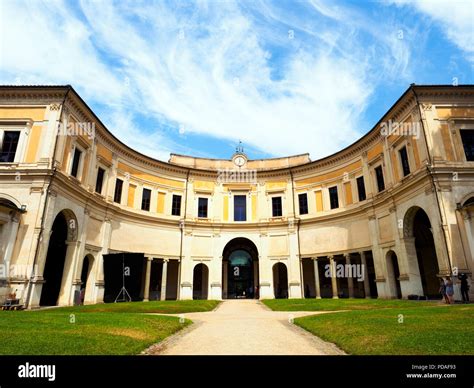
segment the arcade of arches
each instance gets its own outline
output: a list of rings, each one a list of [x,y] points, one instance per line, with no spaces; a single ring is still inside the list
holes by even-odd
[[[377,275],[371,250],[307,258],[302,258],[301,263],[303,294],[305,298],[362,298],[377,297]],[[113,302],[124,285],[132,300],[162,300],[178,298],[180,265],[179,260],[174,260],[146,257],[142,254],[118,253],[104,256],[105,293],[104,301]],[[259,254],[256,245],[249,239],[240,237],[231,240],[224,248],[222,259],[222,299],[259,298]],[[438,298],[439,269],[430,222],[425,211],[418,207],[408,209],[405,218],[405,234],[409,243],[407,254],[408,260],[415,261],[418,276],[424,295],[430,298]],[[68,255],[71,256],[73,234],[67,220],[75,220],[74,214],[61,211],[55,218],[51,231],[43,276],[44,282],[41,294],[40,306],[56,305],[66,278],[64,270]],[[79,286],[73,297],[74,303],[83,303],[93,299],[95,260],[93,254],[86,254],[83,259],[80,269]],[[408,297],[402,293],[402,284],[405,279],[401,273],[400,258],[394,250],[388,250],[385,255],[386,281],[390,296],[394,298]],[[193,266],[192,299],[209,299],[211,290],[209,265],[201,262]],[[288,269],[284,262],[277,262],[272,265],[273,294],[275,298],[289,298]],[[134,268],[129,278],[121,276],[123,268]]]

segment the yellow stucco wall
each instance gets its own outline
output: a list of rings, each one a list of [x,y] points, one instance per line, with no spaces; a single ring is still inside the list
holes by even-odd
[[[162,192],[158,192],[157,203],[157,213],[164,214],[166,194]]]
[[[122,162],[118,162],[118,169],[124,172],[128,172],[131,176],[151,182],[157,183],[166,186],[177,188],[184,188],[185,183],[183,181],[170,179],[150,174],[134,168]]]
[[[110,150],[101,144],[98,144],[97,147],[97,155],[101,157],[105,160],[111,163],[113,154]]]
[[[358,160],[342,168],[332,171],[328,173],[314,176],[300,180],[297,180],[295,183],[296,187],[299,187],[311,184],[318,183],[331,179],[339,177],[343,177],[345,173],[351,172],[362,167],[362,161]]]
[[[42,128],[41,126],[35,125],[31,128],[31,130],[29,136],[27,151],[25,159],[26,164],[27,163],[32,163],[37,161],[37,154],[41,138]]]
[[[368,161],[370,161],[383,152],[383,145],[382,143],[378,143],[368,151],[367,155]]]
[[[256,194],[252,194],[251,198],[252,204],[252,221],[257,221],[257,196]]]
[[[345,200],[346,205],[349,205],[353,203],[352,192],[351,184],[350,182],[346,182],[345,184],[344,182]]]
[[[130,183],[129,188],[128,194],[127,205],[130,207],[134,207],[135,197],[136,186],[131,184]]]
[[[323,211],[323,205],[322,190],[321,192],[320,190],[315,192],[316,207],[316,211],[319,212]]]
[[[0,119],[21,119],[37,121],[42,121],[45,117],[46,107],[0,107]]]
[[[228,221],[229,219],[229,199],[228,195],[224,195],[223,198],[223,221]]]

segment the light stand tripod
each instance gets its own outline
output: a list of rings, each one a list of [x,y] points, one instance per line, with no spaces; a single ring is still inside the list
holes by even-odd
[[[116,298],[114,303],[121,302],[131,301],[131,298],[128,292],[125,287],[125,272],[124,259],[124,255],[122,252],[122,287],[119,293]]]

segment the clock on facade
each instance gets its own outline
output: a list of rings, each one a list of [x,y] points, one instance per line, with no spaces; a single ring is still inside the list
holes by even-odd
[[[234,164],[238,167],[243,167],[246,163],[247,161],[245,156],[241,155],[236,155],[233,159]]]

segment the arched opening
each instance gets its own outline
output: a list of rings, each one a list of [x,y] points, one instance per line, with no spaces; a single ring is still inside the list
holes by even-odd
[[[283,263],[276,263],[273,267],[273,276],[274,294],[276,299],[281,299],[288,298],[288,277],[286,265]]]
[[[408,264],[414,266],[419,273],[421,284],[420,291],[422,290],[425,297],[439,299],[439,268],[432,228],[431,223],[427,214],[422,208],[414,206],[408,210],[404,218],[404,236],[406,240]]]
[[[45,265],[43,273],[44,283],[42,289],[40,301],[40,306],[53,306],[57,304],[61,286],[66,255],[67,247],[66,241],[67,241],[69,233],[69,229],[67,220],[65,215],[62,211],[56,217],[53,223],[48,248]]]
[[[392,251],[388,251],[386,255],[386,259],[388,276],[388,283],[390,290],[391,295],[399,299],[403,298],[402,297],[401,287],[399,277],[400,277],[400,273],[399,269],[398,260],[396,253]]]
[[[80,297],[79,304],[84,304],[85,299],[86,295],[86,291],[89,291],[88,287],[89,285],[88,284],[90,279],[90,275],[93,265],[93,257],[90,255],[88,255],[84,257],[81,274],[81,280]]]
[[[197,300],[200,299],[204,299],[204,300],[208,299],[208,284],[209,274],[208,267],[204,264],[200,263],[194,267],[193,278],[193,299]]]
[[[426,213],[420,208],[416,213],[413,224],[413,233],[415,240],[415,246],[422,284],[424,295],[431,298],[439,298],[439,280],[437,276],[439,272],[439,267],[434,244],[434,240],[430,221]]]
[[[8,196],[8,198],[0,197],[0,263],[2,264],[11,261],[14,248],[18,233],[21,214],[25,212],[14,198]],[[0,287],[7,287],[6,280],[0,279]],[[0,298],[3,293],[0,290]],[[1,194],[2,196],[7,194]]]
[[[258,259],[258,252],[254,243],[246,238],[237,238],[230,241],[224,249],[223,256],[222,278],[223,280],[223,299],[259,298],[259,282]]]

